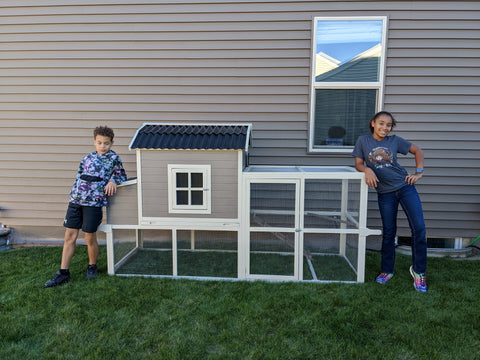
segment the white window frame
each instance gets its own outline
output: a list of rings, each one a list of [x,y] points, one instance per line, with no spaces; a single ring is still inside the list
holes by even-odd
[[[200,214],[211,214],[211,165],[168,164],[168,199],[169,213]],[[203,191],[203,205],[178,205],[176,199],[177,190],[179,189],[176,185],[176,173],[189,173],[188,177],[190,182],[190,173],[202,173],[203,177],[203,188],[200,189]],[[201,188],[192,188],[189,182],[189,186],[185,188],[180,188],[183,190],[187,190],[189,194],[189,204],[191,197],[191,190],[198,190]]]
[[[378,95],[376,105],[376,112],[383,108],[384,80],[385,75],[386,53],[386,45],[388,21],[388,16],[360,16],[358,17],[314,17],[313,22],[311,68],[310,104],[309,145],[309,153],[351,153],[353,146],[346,145],[342,147],[318,146],[314,146],[315,114],[315,89],[378,89]],[[316,43],[317,25],[318,21],[341,21],[344,20],[382,20],[382,53],[381,57],[378,81],[374,82],[315,82]]]

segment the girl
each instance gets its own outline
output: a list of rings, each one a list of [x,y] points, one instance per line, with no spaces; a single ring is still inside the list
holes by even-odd
[[[395,243],[398,206],[400,204],[405,212],[411,229],[412,241],[412,265],[409,270],[414,280],[414,286],[417,291],[427,292],[426,280],[427,246],[425,226],[421,202],[418,194],[414,185],[423,175],[423,164],[424,160],[423,151],[417,146],[398,136],[389,134],[396,125],[395,119],[389,112],[380,111],[370,119],[370,130],[373,135],[364,135],[359,137],[352,154],[355,158],[355,166],[357,170],[365,173],[365,179],[368,186],[377,190],[378,196],[378,203],[383,227],[381,272],[376,279],[377,283],[384,284],[394,276],[395,250]],[[405,155],[410,152],[415,156],[416,168],[416,174],[410,174],[397,162],[397,152]]]

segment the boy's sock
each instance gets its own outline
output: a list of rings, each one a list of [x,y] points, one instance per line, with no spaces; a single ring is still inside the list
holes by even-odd
[[[69,269],[60,269],[60,273],[63,275],[68,275],[69,273]]]

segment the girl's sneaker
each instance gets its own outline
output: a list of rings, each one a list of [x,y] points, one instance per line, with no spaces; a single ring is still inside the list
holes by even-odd
[[[388,282],[393,276],[395,274],[391,273],[382,273],[377,276],[376,281],[377,283],[384,284]]]
[[[425,273],[417,273],[413,270],[413,266],[410,266],[410,272],[411,274],[414,279],[414,286],[417,291],[422,292],[427,292],[426,278]]]

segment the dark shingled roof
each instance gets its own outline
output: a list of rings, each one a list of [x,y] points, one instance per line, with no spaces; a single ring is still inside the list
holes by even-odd
[[[130,145],[130,149],[211,149],[236,150],[247,149],[250,135],[250,125],[242,124],[204,124],[200,125],[196,124],[144,124],[136,133]]]

